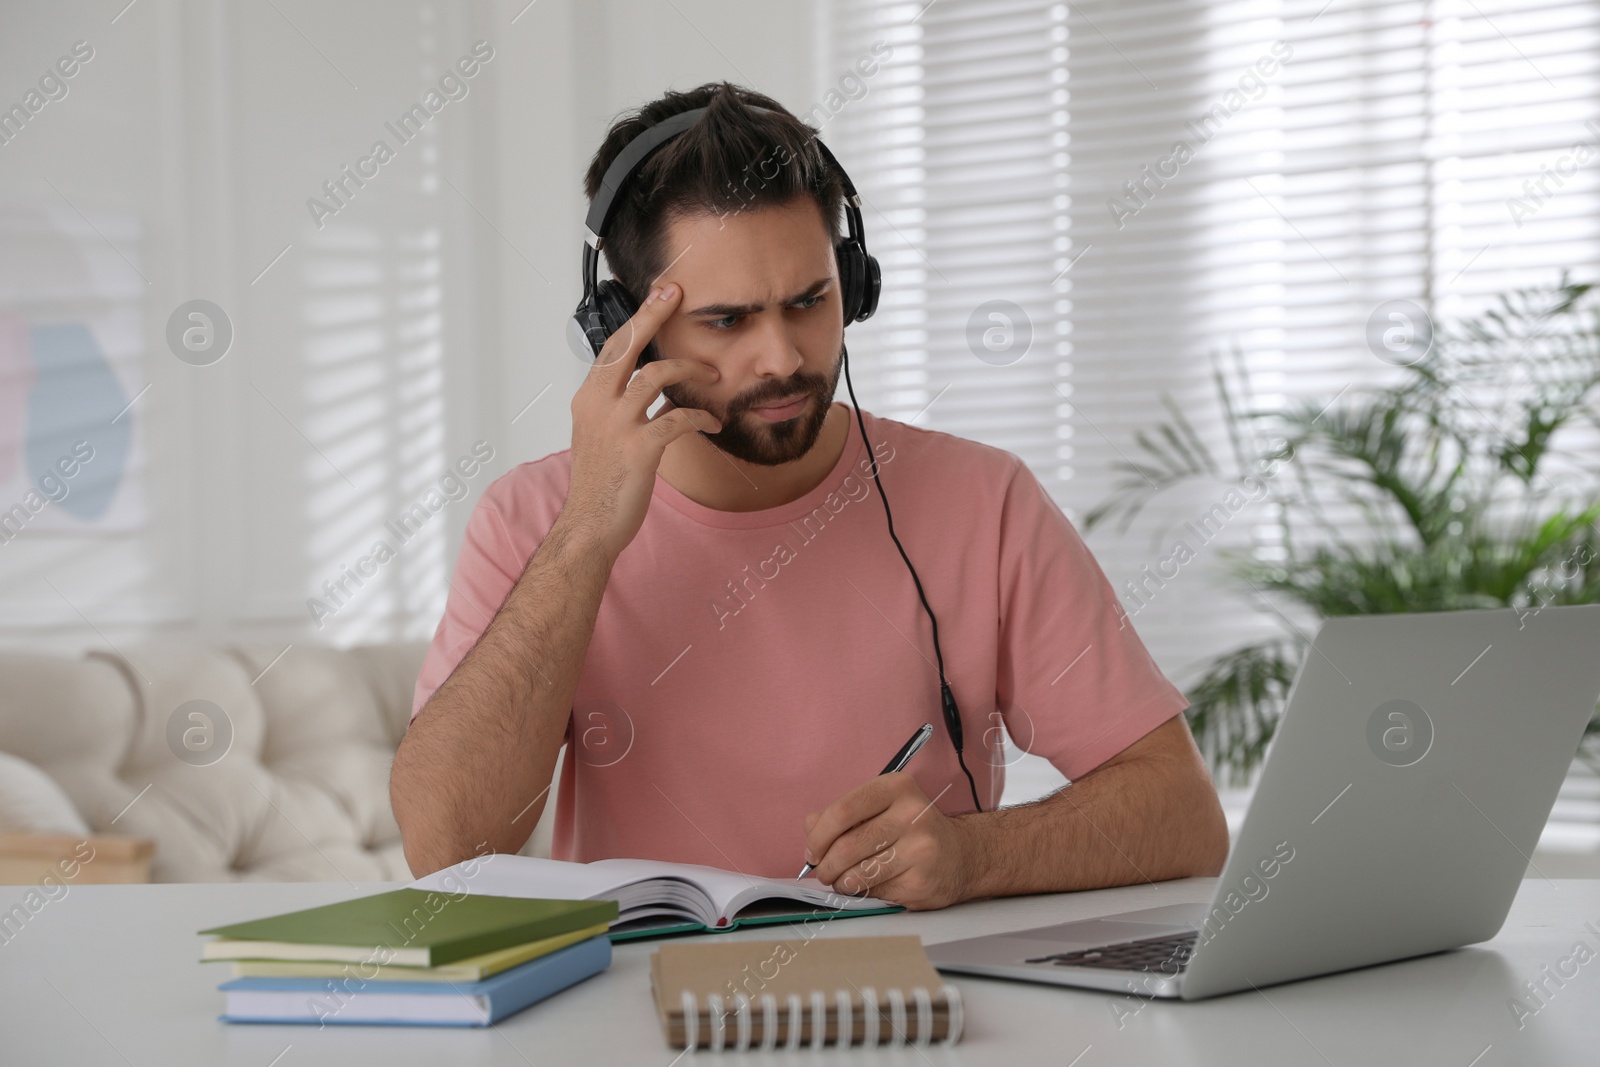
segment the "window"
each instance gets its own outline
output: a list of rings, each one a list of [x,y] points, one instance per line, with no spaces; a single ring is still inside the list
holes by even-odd
[[[1510,0],[1249,0],[1245,2],[832,0],[827,9],[822,84],[850,88],[821,132],[862,190],[869,243],[883,266],[885,290],[878,316],[850,330],[863,403],[882,415],[999,445],[1023,457],[1074,522],[1108,496],[1136,431],[1157,421],[1163,391],[1185,410],[1210,445],[1226,446],[1211,373],[1218,354],[1236,352],[1256,399],[1269,405],[1336,397],[1343,388],[1394,373],[1367,345],[1368,320],[1386,301],[1409,300],[1441,322],[1480,310],[1500,291],[1555,282],[1563,268],[1591,280],[1600,257],[1600,9],[1591,4]],[[1180,686],[1216,654],[1278,629],[1270,607],[1214,582],[1204,555],[1142,603],[1124,599],[1152,653]],[[1088,540],[1119,591],[1159,558],[1174,526],[1207,508],[1221,487],[1174,494],[1125,535],[1101,527]],[[1205,550],[1242,545],[1270,554],[1276,531],[1271,514],[1246,510]],[[893,54],[872,78],[839,80],[880,40]]]

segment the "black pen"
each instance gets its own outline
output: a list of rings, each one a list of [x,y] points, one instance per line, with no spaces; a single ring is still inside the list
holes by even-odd
[[[916,753],[929,739],[934,731],[932,725],[924,723],[902,747],[882,770],[880,776],[901,771]],[[806,863],[797,878],[803,878],[814,869],[814,864]]]

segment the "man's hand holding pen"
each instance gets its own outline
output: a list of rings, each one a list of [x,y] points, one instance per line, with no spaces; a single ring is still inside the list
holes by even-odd
[[[938,909],[970,898],[981,860],[976,834],[982,825],[943,814],[906,772],[880,774],[839,799],[822,812],[809,814],[804,821],[807,864],[814,864],[817,880],[843,894],[877,897],[916,910]]]

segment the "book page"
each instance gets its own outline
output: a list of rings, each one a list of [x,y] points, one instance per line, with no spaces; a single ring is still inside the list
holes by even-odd
[[[652,915],[676,914],[690,921],[710,925],[717,918],[703,889],[689,880],[671,880],[674,865],[642,861],[605,861],[582,863],[516,855],[494,854],[475,860],[476,870],[469,876],[457,865],[415,881],[413,888],[445,893],[462,891],[493,896],[560,899],[618,900],[621,923],[636,917],[645,908]]]
[[[781,898],[796,901],[795,914],[824,913],[835,911],[870,910],[893,906],[892,902],[878,898],[851,896],[835,892],[811,877],[801,880],[756,880],[756,886],[747,885],[724,902],[718,902],[722,914],[734,919],[759,901]]]
[[[643,860],[609,859],[596,861],[589,865],[641,877],[675,876],[692,882],[703,890],[713,907],[714,919],[706,925],[714,925],[716,920],[737,918],[741,910],[756,901],[776,898],[795,901],[794,913],[803,914],[817,910],[859,910],[885,907],[889,903],[880,899],[852,897],[835,893],[812,877],[800,880],[764,878],[707,866]]]
[[[456,866],[417,880],[412,887],[440,892],[459,891],[464,884],[471,892],[497,896],[567,899],[616,899],[622,912],[618,923],[634,919],[638,910],[652,907],[652,914],[678,914],[709,927],[726,926],[747,906],[759,900],[781,899],[795,902],[793,912],[801,915],[820,910],[859,910],[885,907],[887,901],[836,894],[813,878],[798,880],[760,878],[707,866],[638,859],[614,858],[582,863],[495,853],[477,860],[476,872],[469,877]]]
[[[470,892],[496,896],[561,899],[602,899],[619,886],[635,879],[616,875],[586,864],[515,855],[492,854],[470,862],[477,865],[474,873],[469,876],[460,869],[461,865],[445,869],[417,880],[412,887],[437,892],[459,892],[463,886]]]

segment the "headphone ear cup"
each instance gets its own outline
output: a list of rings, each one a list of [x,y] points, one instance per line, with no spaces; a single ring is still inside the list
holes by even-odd
[[[595,303],[602,321],[607,338],[623,329],[638,310],[638,306],[629,292],[617,281],[608,279],[598,284],[595,294]],[[638,361],[639,366],[659,357],[653,339],[641,354]]]
[[[847,239],[836,243],[835,252],[840,274],[840,285],[843,322],[846,327],[857,319],[862,306],[861,280],[862,276],[861,251],[855,243]]]
[[[608,337],[624,326],[637,309],[631,297],[618,281],[609,279],[599,283],[596,293],[595,302],[601,313]]]
[[[587,363],[594,363],[605,342],[606,336],[601,314],[596,307],[591,295],[588,299],[581,300],[567,326],[567,336],[568,346],[576,357]]]
[[[874,256],[862,250],[861,256],[864,267],[861,284],[861,302],[858,316],[863,319],[873,316],[878,306],[881,289],[881,272],[878,262]]]

